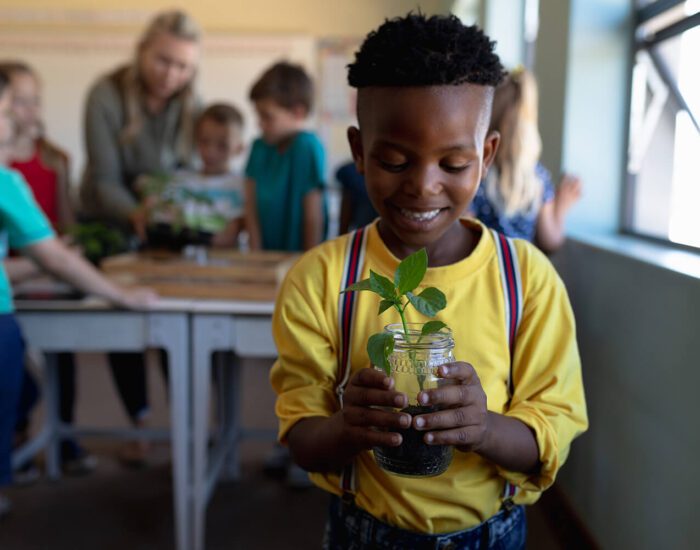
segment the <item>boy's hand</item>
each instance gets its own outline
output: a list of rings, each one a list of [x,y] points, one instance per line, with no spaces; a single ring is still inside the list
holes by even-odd
[[[424,440],[427,444],[442,445],[455,445],[460,451],[476,451],[485,441],[488,429],[487,398],[474,368],[469,364],[461,361],[440,366],[438,370],[439,376],[452,382],[439,388],[423,391],[417,395],[420,405],[434,405],[444,409],[434,413],[413,417],[413,425],[417,430],[426,431]]]
[[[342,424],[342,439],[355,451],[370,449],[375,446],[395,447],[401,444],[402,438],[400,434],[389,430],[406,429],[411,425],[411,418],[409,414],[383,410],[378,407],[404,408],[409,403],[406,394],[394,391],[394,381],[382,372],[372,368],[364,368],[356,373],[350,380],[345,390],[343,408],[340,413]]]
[[[146,241],[146,231],[148,220],[148,209],[144,206],[139,206],[130,213],[129,220],[135,233],[141,241]]]

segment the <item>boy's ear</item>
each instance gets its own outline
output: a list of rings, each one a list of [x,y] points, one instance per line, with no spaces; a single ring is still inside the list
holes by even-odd
[[[483,153],[483,172],[485,174],[492,164],[495,158],[500,142],[500,133],[496,130],[489,132],[485,139]]]
[[[356,127],[352,126],[347,129],[347,136],[350,147],[357,171],[361,174],[364,174],[364,159],[361,140],[361,135],[360,130]]]

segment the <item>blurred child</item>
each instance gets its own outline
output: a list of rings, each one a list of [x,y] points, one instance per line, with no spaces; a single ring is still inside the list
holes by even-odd
[[[243,228],[243,177],[232,171],[231,162],[243,151],[243,118],[240,112],[231,105],[220,103],[211,105],[200,114],[194,126],[195,144],[203,166],[199,172],[187,171],[177,172],[172,179],[164,178],[164,184],[148,190],[148,178],[145,182],[145,201],[150,223],[176,227],[207,238],[214,247],[236,247],[239,234]]]
[[[10,77],[13,98],[12,105],[12,114],[15,125],[14,145],[10,167],[22,173],[33,192],[38,203],[55,229],[63,233],[76,221],[70,198],[69,171],[69,158],[65,152],[45,137],[41,109],[41,83],[36,73],[27,64],[20,62],[8,62],[0,65]]]
[[[36,73],[25,63],[14,61],[0,63],[0,67],[10,78],[12,98],[12,116],[15,127],[13,150],[9,166],[22,174],[32,191],[35,199],[57,233],[64,233],[76,222],[70,198],[69,179],[69,159],[66,153],[45,137],[41,109],[41,84]],[[61,421],[72,424],[74,413],[75,379],[75,367],[74,354],[61,352],[57,357],[60,392],[59,396]],[[86,473],[94,469],[97,461],[73,440],[63,440],[61,447],[61,460],[65,473]],[[18,444],[27,439],[29,413],[38,398],[38,386],[29,371],[25,370],[22,395],[18,417],[17,436]],[[22,280],[35,275],[38,270],[34,264],[25,258],[9,260],[13,264],[7,267],[11,281]],[[29,481],[38,475],[36,468],[28,465],[16,478]]]
[[[553,252],[562,245],[565,239],[564,228],[565,217],[570,209],[579,199],[581,192],[581,183],[576,176],[564,175],[558,187],[554,189],[549,172],[540,164],[541,141],[538,129],[538,97],[537,86],[534,76],[524,69],[516,69],[496,88],[490,130],[500,132],[501,140],[493,166],[487,174],[471,206],[471,212],[486,225],[507,235],[533,241],[545,252]]]
[[[457,17],[413,14],[387,21],[366,37],[349,68],[348,83],[358,89],[358,126],[347,129],[351,150],[379,219],[363,229],[321,245],[306,253],[290,270],[279,292],[273,320],[273,332],[279,356],[269,375],[277,396],[280,438],[300,466],[312,472],[312,482],[333,495],[323,543],[326,549],[525,548],[525,504],[533,503],[554,480],[569,451],[572,440],[588,427],[573,315],[563,283],[549,261],[530,243],[491,232],[481,222],[463,217],[498,149],[499,134],[488,130],[493,93],[504,73],[493,44],[476,26],[466,27]],[[439,380],[436,388],[419,390],[412,394],[396,391],[394,380],[370,364],[366,349],[369,336],[382,331],[389,318],[377,315],[378,297],[365,292],[338,295],[350,280],[365,281],[359,288],[387,289],[373,274],[394,274],[401,260],[424,248],[428,265],[420,288],[439,287],[448,303],[439,318],[450,326],[456,361],[429,369]],[[451,466],[439,476],[422,478],[389,474],[374,461],[373,447],[400,447],[404,436],[427,445],[455,446]],[[407,323],[426,321],[415,309],[405,309],[400,318]],[[425,407],[417,414],[409,402]],[[411,267],[400,278],[407,282]]]
[[[82,258],[67,248],[55,235],[47,219],[37,205],[29,188],[20,174],[0,166],[0,260],[6,256],[8,247],[16,248],[28,256],[48,272],[85,292],[103,297],[122,307],[135,308],[146,306],[154,301],[156,295],[146,290],[125,290],[107,280]],[[11,287],[3,265],[0,269],[0,348],[3,354],[2,367],[0,371],[0,489],[12,481],[11,452],[24,366],[24,344],[21,333],[13,312]],[[6,164],[12,151],[13,129],[9,116],[11,98],[8,75],[0,71],[0,165]],[[0,518],[12,508],[7,498],[0,493]]]
[[[246,170],[246,204],[246,222],[250,235],[250,248],[295,251],[308,250],[323,240],[326,229],[326,208],[324,192],[325,170],[325,153],[316,134],[303,129],[312,107],[313,95],[312,81],[302,67],[281,61],[268,69],[252,87],[249,96],[254,104],[262,134],[253,144]]]
[[[362,227],[370,223],[377,217],[377,213],[372,205],[367,192],[363,175],[358,172],[354,162],[351,162],[341,165],[336,172],[336,178],[341,185],[342,193],[339,227],[339,234],[344,234],[351,230]]]

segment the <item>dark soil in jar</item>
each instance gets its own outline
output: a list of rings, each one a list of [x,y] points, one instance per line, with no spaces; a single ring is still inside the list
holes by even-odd
[[[452,458],[452,446],[446,445],[427,445],[424,441],[425,431],[419,431],[412,428],[396,430],[402,435],[402,444],[397,447],[374,447],[375,459],[381,468],[389,472],[399,475],[420,477],[435,476],[444,472],[448,467]],[[437,408],[430,406],[410,406],[400,411],[415,416],[435,412]]]

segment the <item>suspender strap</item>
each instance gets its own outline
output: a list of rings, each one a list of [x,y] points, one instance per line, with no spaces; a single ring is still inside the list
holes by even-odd
[[[340,338],[338,354],[338,373],[336,391],[341,409],[342,408],[344,391],[349,379],[351,371],[351,361],[350,354],[355,303],[357,298],[355,292],[340,294],[338,311],[339,315],[338,326],[340,330]],[[341,291],[358,281],[363,267],[366,245],[366,228],[362,227],[352,233],[347,246],[341,285]],[[355,491],[355,469],[351,461],[343,470],[340,481],[345,498],[351,498]]]
[[[512,363],[517,332],[522,314],[522,286],[517,254],[512,240],[492,230],[496,247],[503,292],[504,296],[505,326],[510,354],[510,367],[508,379],[509,402],[513,395]],[[338,325],[340,329],[340,343],[338,353],[338,381],[336,391],[341,409],[343,405],[343,394],[351,373],[350,348],[356,299],[356,292],[340,294],[338,311],[339,315]],[[360,276],[364,262],[366,243],[366,228],[360,228],[352,233],[348,242],[341,283],[341,290],[357,282]],[[356,488],[355,468],[350,462],[341,473],[340,482],[344,497],[352,499]],[[517,491],[517,487],[506,481],[503,497],[506,502],[511,501]]]
[[[496,247],[503,293],[504,297],[505,325],[510,355],[510,365],[508,379],[508,405],[512,399],[514,390],[513,375],[513,358],[517,332],[522,315],[522,287],[521,276],[517,254],[513,241],[509,238],[491,229]],[[503,495],[504,501],[511,502],[517,491],[517,487],[506,481]]]

